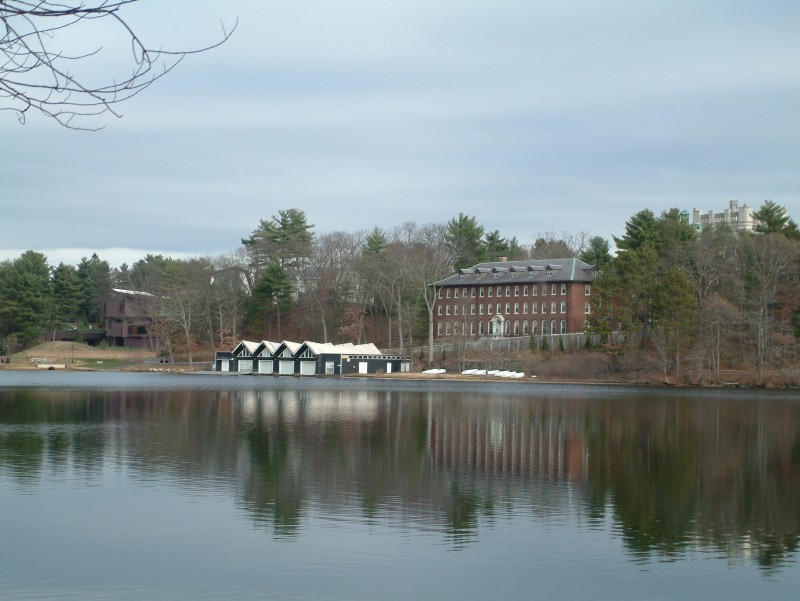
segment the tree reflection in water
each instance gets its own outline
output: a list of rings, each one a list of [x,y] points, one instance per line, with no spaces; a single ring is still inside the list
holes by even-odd
[[[198,493],[231,496],[259,527],[267,528],[277,537],[297,537],[311,511],[332,516],[357,512],[365,522],[387,521],[400,527],[436,531],[457,550],[477,539],[481,528],[504,515],[529,515],[539,521],[574,519],[590,525],[609,517],[633,560],[679,557],[695,551],[721,553],[733,561],[754,561],[772,571],[797,555],[800,514],[800,405],[789,400],[762,399],[760,393],[704,394],[621,389],[619,398],[596,400],[589,393],[547,388],[545,393],[529,397],[470,392],[354,391],[350,390],[170,391],[0,391],[0,474],[24,491],[70,472],[90,481],[109,465],[123,466],[143,482],[164,478]]]

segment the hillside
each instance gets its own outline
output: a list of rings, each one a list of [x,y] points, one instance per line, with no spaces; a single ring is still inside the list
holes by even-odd
[[[116,347],[106,348],[89,346],[83,343],[59,341],[44,343],[13,355],[9,367],[15,369],[35,368],[35,363],[63,364],[68,367],[86,367],[92,362],[96,365],[117,365],[123,363],[140,363],[156,358],[157,354],[149,349],[136,349]]]

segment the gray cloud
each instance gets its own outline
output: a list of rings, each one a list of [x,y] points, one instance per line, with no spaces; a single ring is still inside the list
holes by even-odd
[[[673,206],[722,209],[732,197],[756,205],[769,197],[800,214],[800,115],[800,36],[796,35],[800,9],[795,3],[652,3],[507,2],[263,3],[229,2],[221,16],[219,3],[194,2],[190,23],[179,21],[182,2],[136,7],[136,25],[152,37],[178,45],[213,38],[218,18],[239,14],[239,30],[225,47],[190,58],[165,79],[121,108],[126,115],[95,135],[69,132],[35,118],[23,127],[0,113],[1,243],[8,249],[105,248],[158,249],[168,253],[211,254],[233,250],[261,220],[289,206],[304,209],[319,231],[388,227],[410,220],[444,222],[463,210],[489,228],[530,243],[537,232],[583,230],[606,237],[620,233],[628,216],[647,206],[657,213]]]

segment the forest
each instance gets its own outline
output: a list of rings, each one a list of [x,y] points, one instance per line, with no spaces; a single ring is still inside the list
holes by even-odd
[[[737,372],[747,372],[757,384],[768,378],[797,381],[800,329],[800,231],[784,207],[766,200],[754,215],[758,221],[754,232],[734,232],[727,225],[696,229],[674,208],[657,215],[647,208],[630,217],[621,236],[610,241],[585,233],[540,233],[529,247],[481,226],[476,217],[460,214],[444,224],[404,223],[393,228],[318,233],[300,208],[283,210],[263,221],[231,253],[184,260],[149,254],[130,265],[112,266],[95,253],[75,265],[50,265],[46,256],[33,250],[0,264],[0,354],[8,355],[53,337],[58,330],[102,330],[104,303],[116,289],[150,293],[144,305],[160,352],[181,360],[209,360],[215,350],[232,348],[240,339],[371,343],[396,352],[415,353],[430,342],[431,284],[459,269],[484,261],[577,257],[597,267],[600,274],[594,285],[589,332],[597,345],[587,345],[584,353],[603,358],[604,370],[625,373],[656,369],[665,382],[723,382]]]

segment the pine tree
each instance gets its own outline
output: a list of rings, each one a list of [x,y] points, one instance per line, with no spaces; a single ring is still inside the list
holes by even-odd
[[[4,262],[0,268],[0,320],[4,334],[17,333],[20,340],[24,345],[32,345],[40,336],[41,332],[49,323],[53,298],[50,283],[50,270],[45,255],[32,251],[28,251],[12,262]]]

